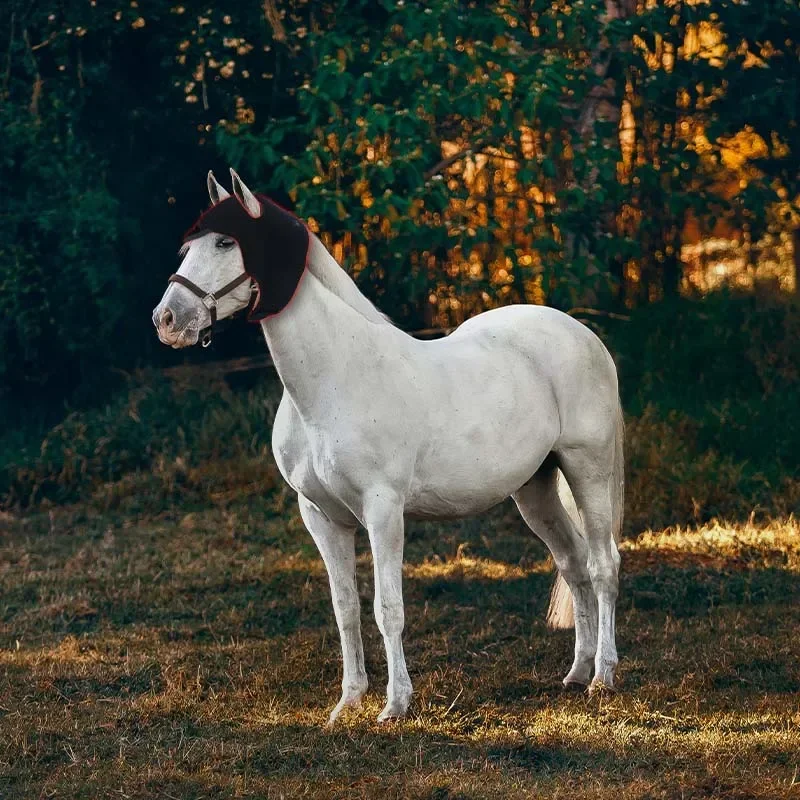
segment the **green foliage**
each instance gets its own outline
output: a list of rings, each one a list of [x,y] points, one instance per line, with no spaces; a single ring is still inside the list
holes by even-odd
[[[786,515],[800,511],[800,420],[796,412],[796,398],[800,389],[800,357],[794,344],[800,334],[800,309],[797,302],[768,293],[742,294],[721,292],[704,300],[674,299],[640,309],[629,323],[621,323],[611,334],[623,391],[623,404],[629,417],[627,444],[629,458],[627,494],[634,528],[672,524],[683,519],[703,520],[716,516],[743,519],[750,513]]]
[[[541,223],[524,193],[532,187],[551,193],[560,191],[566,180],[579,187],[593,166],[585,159],[566,165],[564,151],[579,148],[574,116],[596,81],[588,55],[598,42],[601,2],[580,3],[568,14],[548,6],[441,1],[430,3],[401,0],[382,4],[379,12],[371,2],[347,2],[348,13],[318,21],[318,30],[297,42],[297,113],[281,119],[257,116],[255,125],[220,130],[220,148],[230,159],[293,195],[298,211],[335,239],[351,236],[349,265],[361,269],[360,280],[397,317],[410,325],[423,324],[430,289],[446,285],[474,311],[503,302],[531,300],[524,285],[535,273],[519,262],[520,247],[495,213],[497,197],[528,203],[528,217],[520,234],[538,236],[533,249],[541,255],[545,280],[552,288],[572,285],[574,298],[590,277],[577,261],[567,266],[556,238],[556,207],[543,205]],[[514,158],[521,162],[514,187],[490,186],[483,196],[450,169],[475,159],[500,161]],[[450,262],[454,251],[467,258],[472,251],[480,253],[485,265],[480,275],[454,279]],[[598,216],[598,195],[584,196],[580,213],[573,213],[569,222],[576,231]],[[493,280],[487,262],[510,257],[513,275],[510,282]],[[521,138],[524,130],[535,131],[537,146],[523,148]],[[486,203],[489,217],[481,224],[475,223],[477,202]],[[280,144],[293,140],[302,144],[295,155],[286,154]],[[443,144],[459,153],[443,159]],[[368,255],[357,264],[359,244]],[[603,155],[612,160],[618,147]]]
[[[796,345],[800,331],[800,310],[796,301],[767,293],[743,294],[720,292],[703,301],[680,299],[651,306],[636,313],[627,330],[620,330],[614,338],[623,378],[625,408],[638,415],[650,403],[665,413],[680,411],[701,422],[698,443],[701,448],[714,448],[774,475],[784,472],[800,475],[800,419],[796,412],[796,399],[800,382],[800,357]]]
[[[259,390],[236,397],[221,383],[210,401],[207,381],[193,387],[170,384],[147,372],[136,379],[126,391],[119,392],[107,405],[90,412],[74,412],[40,437],[33,430],[25,443],[12,432],[0,447],[0,505],[9,506],[42,502],[68,502],[89,496],[109,483],[123,482],[142,477],[158,503],[178,493],[184,496],[221,490],[239,463],[242,472],[251,472],[248,479],[273,469],[267,463],[271,425],[278,399],[275,382],[265,383]],[[224,470],[215,469],[222,462]]]
[[[680,249],[687,220],[692,217],[704,237],[712,235],[718,220],[724,220],[731,231],[739,231],[739,241],[757,241],[770,227],[769,211],[782,197],[795,198],[800,190],[798,166],[797,109],[800,105],[800,41],[785,36],[800,27],[800,6],[791,0],[778,0],[758,5],[733,1],[712,4],[658,3],[628,20],[613,22],[608,31],[614,47],[619,86],[623,76],[630,86],[627,97],[636,126],[632,163],[623,194],[625,203],[632,211],[639,248],[640,281],[626,290],[629,305],[650,301],[654,294],[677,294],[681,276]],[[752,163],[733,168],[739,154],[744,163],[749,151]]]
[[[115,246],[119,234],[118,203],[102,185],[102,164],[98,164],[85,142],[78,140],[69,124],[59,125],[59,119],[34,120],[26,109],[0,105],[0,126],[3,130],[0,182],[11,190],[0,193],[0,216],[4,222],[0,250],[0,381],[3,385],[53,385],[55,380],[70,380],[70,371],[92,362],[96,367],[108,362],[109,352],[98,348],[114,331],[124,312],[121,269]]]
[[[0,244],[0,378],[4,405],[23,405],[38,394],[58,403],[82,386],[84,399],[107,382],[107,369],[163,359],[149,322],[181,232],[206,204],[202,175],[231,161],[256,186],[293,205],[331,238],[345,243],[345,265],[386,312],[408,328],[457,321],[490,305],[532,300],[562,307],[624,303],[633,307],[678,290],[684,266],[679,261],[682,230],[690,217],[704,236],[721,220],[751,242],[773,223],[776,197],[785,217],[798,190],[797,110],[800,106],[798,71],[798,6],[794,2],[689,4],[658,2],[625,18],[606,20],[608,7],[624,13],[631,3],[590,0],[569,5],[531,0],[486,3],[475,0],[415,0],[255,3],[228,8],[158,2],[116,8],[75,0],[46,8],[15,0],[0,15],[9,37],[0,86],[0,169],[3,240]],[[725,163],[724,150],[742,130],[763,142],[757,159],[738,172]],[[688,52],[686,31],[704,26],[722,32],[717,45]],[[624,103],[636,125],[632,140],[621,148],[618,123]]]
[[[633,306],[679,290],[682,268],[679,259],[684,227],[690,218],[708,235],[720,219],[751,242],[759,238],[771,223],[767,212],[780,197],[797,194],[795,111],[779,112],[774,99],[800,106],[796,73],[798,42],[788,39],[776,50],[780,31],[796,30],[799,10],[790,2],[774,2],[763,12],[747,4],[655,4],[628,17],[604,19],[609,6],[624,14],[625,3],[590,2],[574,4],[387,1],[378,5],[352,0],[337,7],[327,6],[310,20],[298,3],[281,40],[265,47],[289,53],[293,77],[283,97],[296,97],[296,108],[287,115],[264,114],[253,91],[255,119],[219,128],[219,146],[229,159],[294,197],[298,210],[335,239],[347,239],[346,259],[368,291],[406,325],[425,324],[430,290],[460,299],[453,322],[488,305],[532,299],[533,277],[549,303],[562,307],[610,302],[609,289],[621,288],[619,299]],[[762,136],[771,169],[746,171],[746,189],[733,193],[727,187],[741,179],[724,162],[722,152],[743,131]],[[719,42],[710,49],[703,40],[693,54],[686,49],[686,36],[705,27],[719,31]],[[622,104],[627,102],[636,129],[624,152],[617,131]],[[499,280],[488,265],[510,259],[509,276]],[[464,178],[470,162],[489,182],[481,186]],[[475,253],[484,267],[478,274],[462,266]],[[625,280],[626,264],[636,261],[638,281]],[[512,179],[500,167],[512,160],[517,165]],[[512,219],[515,205],[526,219]]]
[[[15,0],[0,13],[8,47],[0,83],[0,220],[0,403],[6,416],[23,414],[28,406],[57,408],[67,401],[93,402],[107,390],[110,367],[130,367],[137,359],[156,360],[157,343],[148,317],[172,268],[180,234],[207,202],[202,180],[210,156],[197,133],[198,122],[207,123],[207,111],[184,103],[184,91],[175,81],[177,46],[197,22],[168,4],[154,4],[144,18],[134,5],[114,14],[107,7],[76,0],[50,9]]]

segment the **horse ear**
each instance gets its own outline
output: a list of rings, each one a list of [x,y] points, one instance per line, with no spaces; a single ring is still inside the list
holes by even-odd
[[[223,200],[231,196],[228,191],[217,181],[213,174],[213,171],[209,170],[207,178],[207,185],[212,205],[216,205]]]
[[[233,191],[234,195],[252,218],[259,218],[262,214],[261,204],[244,183],[235,171],[231,167],[230,171],[233,183]]]

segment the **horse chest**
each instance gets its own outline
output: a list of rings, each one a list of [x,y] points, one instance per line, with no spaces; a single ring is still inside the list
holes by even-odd
[[[352,503],[346,503],[350,483],[340,457],[335,438],[324,434],[310,437],[303,422],[285,394],[278,410],[273,428],[272,444],[274,457],[279,470],[286,481],[294,490],[311,500],[331,518],[341,519],[349,514],[348,508],[352,508]]]

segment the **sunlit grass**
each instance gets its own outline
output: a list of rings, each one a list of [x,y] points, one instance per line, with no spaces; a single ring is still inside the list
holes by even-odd
[[[436,799],[539,796],[572,798],[799,797],[800,707],[800,582],[800,527],[795,519],[649,531],[623,544],[623,583],[618,612],[620,694],[595,699],[561,692],[560,682],[571,661],[572,633],[546,631],[544,616],[551,576],[547,554],[509,508],[462,524],[409,526],[405,578],[407,609],[406,651],[416,691],[409,719],[381,727],[374,721],[381,707],[386,667],[371,608],[371,565],[364,536],[359,544],[358,570],[370,691],[363,706],[331,731],[322,727],[340,683],[339,649],[324,570],[290,500],[278,493],[234,505],[144,514],[77,506],[17,519],[7,515],[0,553],[0,796],[7,797],[403,797]]]
[[[778,566],[784,571],[800,572],[800,523],[794,516],[784,520],[774,520],[759,524],[742,524],[726,523],[716,520],[699,528],[681,527],[668,528],[662,531],[643,531],[635,540],[624,542],[620,549],[631,554],[634,559],[642,558],[653,562],[670,563],[691,562],[721,568],[747,568]]]

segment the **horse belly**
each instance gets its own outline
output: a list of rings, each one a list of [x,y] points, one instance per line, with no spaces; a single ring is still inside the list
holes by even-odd
[[[530,479],[550,452],[558,436],[558,414],[554,406],[542,400],[538,408],[529,397],[519,399],[512,409],[504,402],[476,403],[470,407],[470,413],[455,416],[450,425],[433,436],[418,460],[406,505],[406,512],[409,516],[440,517],[461,517],[481,512],[503,501]]]
[[[485,459],[477,458],[449,462],[438,458],[429,469],[416,476],[406,503],[406,514],[413,517],[436,518],[457,518],[482,512],[503,501],[524,484],[536,472],[548,453],[544,452],[529,452],[525,457],[509,459],[505,464],[490,463]]]

